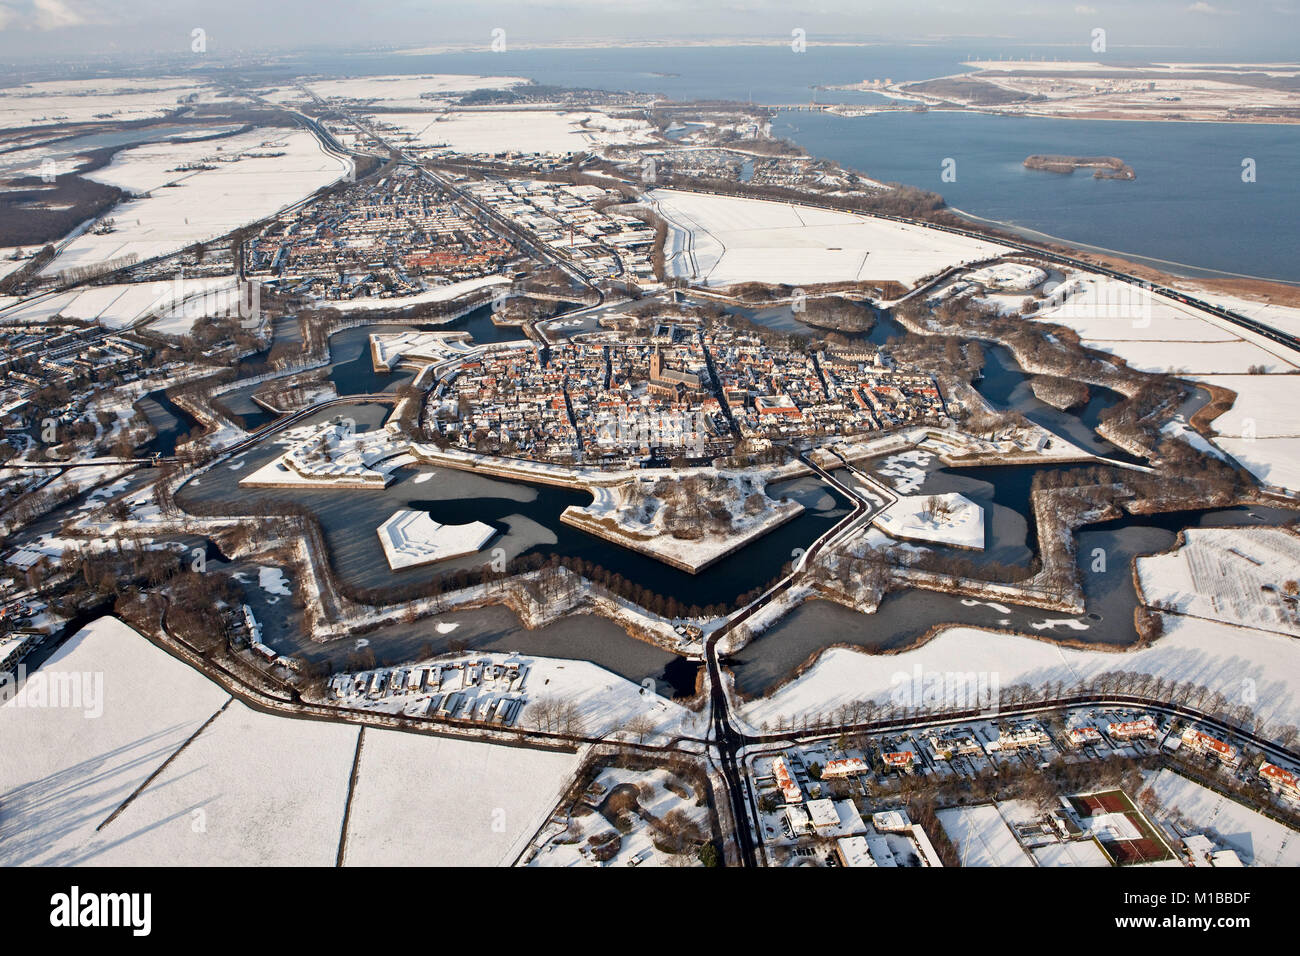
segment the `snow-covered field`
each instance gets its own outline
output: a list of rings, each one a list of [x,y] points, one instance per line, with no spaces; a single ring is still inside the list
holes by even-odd
[[[165,334],[178,335],[187,334],[199,316],[183,302],[175,308],[179,296],[190,301],[221,302],[220,311],[238,314],[236,281],[233,276],[184,280],[179,287],[174,283],[126,283],[86,287],[60,294],[27,300],[0,310],[0,322],[41,322],[57,314],[63,317],[97,321],[112,328],[124,328],[152,314],[163,316],[150,328]]]
[[[1073,328],[1088,345],[1116,354],[1138,367],[1175,371],[1181,368],[1191,372],[1230,371],[1207,359],[1226,343],[1236,343],[1230,364],[1243,364],[1242,371],[1250,365],[1280,363],[1283,368],[1294,355],[1280,345],[1261,346],[1261,339],[1253,340],[1225,320],[1126,282],[1086,273],[1071,273],[1066,287],[1078,289],[1059,302],[1034,313],[1034,318]]]
[[[76,706],[36,707],[23,695],[0,707],[0,865],[38,864],[195,865],[332,865],[337,857],[359,727],[326,721],[300,720],[251,710],[114,618],[103,617],[74,635],[30,678],[53,688],[53,675],[87,675],[86,693]],[[367,730],[347,838],[348,864],[465,863],[487,865],[508,861],[540,824],[578,764],[578,756],[403,732]],[[555,679],[572,668],[571,688],[592,677],[593,664],[548,661]],[[605,686],[584,686],[588,707],[608,707],[616,695]],[[638,697],[638,687],[599,671],[628,688],[623,697]],[[559,696],[563,679],[538,684]]]
[[[386,113],[377,115],[376,119],[412,135],[416,145],[444,147],[458,153],[489,154],[509,152],[563,155],[583,151],[595,151],[606,145],[653,142],[651,127],[643,120],[618,119],[604,113],[588,111],[485,110],[472,112],[420,113]]]
[[[1129,652],[1067,648],[1048,641],[963,627],[951,628],[921,646],[895,655],[874,655],[846,648],[829,648],[802,676],[780,688],[771,696],[742,704],[739,712],[751,727],[793,720],[804,714],[831,714],[842,704],[870,699],[886,705],[896,690],[909,688],[916,674],[979,673],[996,674],[1000,688],[1023,682],[1036,687],[1059,679],[1068,685],[1108,672],[1144,673],[1179,681],[1191,681],[1236,701],[1249,688],[1257,716],[1275,724],[1300,723],[1300,655],[1296,655],[1293,637],[1235,627],[1211,621],[1173,616],[1166,620],[1166,634],[1148,647]]]
[[[1238,394],[1233,406],[1210,424],[1216,434],[1214,442],[1234,457],[1263,482],[1291,490],[1300,489],[1300,426],[1294,413],[1295,402],[1300,395],[1300,375],[1196,375],[1197,380],[1231,389]]]
[[[1295,405],[1300,396],[1300,376],[1256,375],[1202,375],[1197,380],[1233,390],[1237,395],[1234,405],[1213,421],[1212,427],[1220,436],[1247,440],[1280,437],[1300,437],[1300,422],[1295,413]]]
[[[70,241],[44,271],[48,273],[108,261],[132,254],[144,259],[175,252],[197,241],[209,239],[271,214],[302,199],[320,187],[336,181],[347,169],[342,158],[324,152],[313,135],[303,130],[261,129],[210,142],[144,144],[118,153],[111,164],[87,177],[148,197],[120,203],[107,215],[115,221],[115,231],[101,235],[88,231]],[[180,171],[179,164],[205,162],[216,168]]]
[[[396,731],[367,730],[362,747],[359,781],[354,793],[344,863],[356,866],[410,866],[414,865],[491,866],[510,865],[545,819],[578,768],[578,754],[486,745],[447,738],[428,738]]]
[[[1256,866],[1300,866],[1300,842],[1295,832],[1249,808],[1169,770],[1162,770],[1147,784],[1162,807],[1155,815],[1158,819],[1182,822],[1189,830],[1210,833],[1220,842],[1237,852],[1243,863]]]
[[[1128,356],[1128,365],[1143,371],[1168,372],[1181,375],[1230,374],[1244,374],[1254,367],[1261,368],[1267,373],[1287,374],[1296,371],[1296,367],[1289,362],[1260,348],[1252,343],[1241,341],[1163,342],[1145,345]]]
[[[1219,437],[1214,441],[1262,482],[1290,491],[1300,490],[1300,437],[1268,437],[1255,439],[1225,438]]]
[[[25,266],[35,250],[22,247],[0,247],[0,279]],[[21,258],[13,258],[18,254]]]
[[[113,120],[119,122],[159,117],[178,107],[179,101],[205,88],[189,78],[105,78],[38,82],[0,89],[0,128],[18,128],[59,123],[91,123],[101,114],[110,114]]]
[[[581,714],[585,734],[591,735],[604,734],[625,726],[634,718],[645,714],[652,720],[657,735],[702,734],[707,717],[643,689],[638,685],[586,661],[548,659],[535,659],[527,690],[531,699],[546,696],[573,702]],[[526,726],[529,722],[529,716],[526,710],[521,720]]]
[[[863,216],[786,203],[658,189],[649,194],[650,203],[672,226],[667,253],[671,275],[688,277],[711,287],[751,281],[797,285],[860,280],[894,280],[910,286],[922,277],[959,263],[988,258],[1006,251],[1003,247],[930,229]]]
[[[1092,840],[1082,840],[1048,844],[1033,848],[1030,852],[1039,867],[1108,867],[1112,865],[1098,844]]]
[[[1300,616],[1296,609],[1296,596],[1284,593],[1288,579],[1295,587],[1300,580],[1300,537],[1284,528],[1190,528],[1184,531],[1185,544],[1174,552],[1138,558],[1136,564],[1144,601],[1174,606],[1180,613],[1300,636]]]
[[[1285,306],[1225,295],[1216,291],[1197,288],[1194,284],[1183,282],[1178,285],[1188,288],[1198,298],[1235,311],[1240,314],[1294,335],[1300,335],[1300,307]]]
[[[955,844],[963,866],[974,867],[1026,867],[1034,864],[994,804],[986,804],[978,806],[953,808],[938,811],[936,815],[948,836]]]
[[[1053,298],[1059,301],[1034,313],[1034,317],[1072,328],[1086,341],[1096,340],[1101,342],[1230,341],[1239,338],[1230,331],[1207,321],[1200,312],[1162,296],[1153,295],[1132,284],[1087,273],[1071,272],[1062,286],[1057,288]],[[1146,354],[1134,346],[1129,354]]]
[[[13,699],[0,708],[0,865],[74,864],[90,860],[119,834],[97,836],[94,830],[229,698],[225,692],[112,618],[102,618],[69,639],[40,669],[44,674],[101,674],[103,716],[89,719],[81,707],[28,708]]]
[[[95,863],[134,865],[152,861],[210,866],[332,866],[335,861],[358,731],[356,726],[311,720],[298,720],[261,713],[233,700],[100,835],[104,846],[96,848]]]
[[[368,101],[372,105],[395,109],[425,109],[442,101],[445,95],[483,89],[501,90],[526,83],[524,78],[504,76],[481,76],[462,74],[419,74],[415,75],[396,75],[362,76],[337,79],[315,79],[305,84],[312,92],[325,99],[339,98]],[[294,87],[279,89],[270,97],[279,102],[295,100],[301,96],[301,91]],[[422,98],[422,94],[431,94],[434,98]]]

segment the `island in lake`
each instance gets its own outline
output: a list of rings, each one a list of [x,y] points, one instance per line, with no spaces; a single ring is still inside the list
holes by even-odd
[[[1117,157],[1079,157],[1060,155],[1030,155],[1022,164],[1027,168],[1065,174],[1070,174],[1077,168],[1094,168],[1094,178],[1099,179],[1134,180],[1136,177],[1133,168]]]

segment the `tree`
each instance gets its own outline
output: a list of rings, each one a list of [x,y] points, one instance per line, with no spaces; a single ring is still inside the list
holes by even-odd
[[[655,731],[655,723],[648,715],[638,714],[627,721],[622,729],[629,737],[634,738],[638,744],[644,743],[645,738]]]

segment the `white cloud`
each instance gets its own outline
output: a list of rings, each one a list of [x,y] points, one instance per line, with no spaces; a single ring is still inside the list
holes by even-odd
[[[21,30],[45,32],[105,22],[93,4],[79,0],[3,0],[0,4],[0,30]]]
[[[55,29],[72,26],[84,25],[87,21],[85,17],[63,0],[35,0],[34,5],[38,29]]]

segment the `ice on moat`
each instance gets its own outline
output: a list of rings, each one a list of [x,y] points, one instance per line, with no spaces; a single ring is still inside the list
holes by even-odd
[[[273,567],[258,567],[259,585],[265,593],[278,596],[287,596],[291,594],[288,584],[288,580],[282,569]]]
[[[875,470],[878,475],[888,478],[896,491],[904,495],[913,494],[920,489],[926,478],[926,468],[934,458],[933,454],[917,449],[888,457]]]

